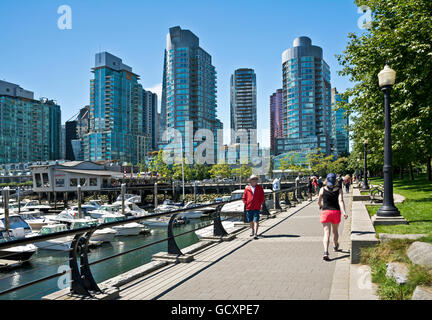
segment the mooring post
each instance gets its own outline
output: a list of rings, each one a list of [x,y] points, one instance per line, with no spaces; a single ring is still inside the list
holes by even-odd
[[[156,208],[158,206],[157,191],[158,188],[157,185],[159,183],[155,182],[154,185],[154,208]]]
[[[82,185],[78,184],[77,189],[78,205],[78,216],[81,220],[82,216],[81,199],[81,186]]]
[[[125,197],[126,185],[127,184],[123,183],[121,185],[121,196],[122,210],[122,214],[125,215]]]
[[[8,186],[3,189],[2,193],[4,208],[4,224],[7,234],[9,234],[9,200],[10,190],[9,186]]]

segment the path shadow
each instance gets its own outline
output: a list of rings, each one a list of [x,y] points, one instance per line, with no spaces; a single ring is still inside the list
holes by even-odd
[[[349,255],[342,255],[344,256],[340,256],[335,258],[332,258],[328,261],[333,261],[346,258],[351,256]]]
[[[409,221],[409,223],[413,223],[426,222],[432,222],[432,220],[411,220],[413,221]]]
[[[266,238],[297,238],[301,236],[299,235],[262,235],[259,237]]]

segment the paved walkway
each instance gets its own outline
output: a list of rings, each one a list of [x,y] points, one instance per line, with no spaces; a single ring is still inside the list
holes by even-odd
[[[262,237],[258,240],[252,240],[249,229],[239,233],[234,241],[213,244],[196,254],[193,263],[170,265],[120,287],[120,299],[169,299],[178,300],[201,299],[316,299],[349,299],[349,237],[350,221],[342,222],[339,229],[341,236],[340,243],[342,252],[336,253],[330,250],[330,262],[322,261],[322,227],[319,221],[319,210],[316,197],[313,202],[306,201],[277,215],[275,219],[267,219],[262,222],[259,232]],[[345,200],[347,211],[351,208],[350,198],[346,195]]]

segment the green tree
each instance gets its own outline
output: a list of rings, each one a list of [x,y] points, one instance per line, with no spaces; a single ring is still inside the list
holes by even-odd
[[[230,178],[232,175],[231,169],[229,165],[227,164],[214,164],[209,171],[211,177],[214,178]]]
[[[197,180],[201,180],[210,178],[210,171],[209,173],[210,168],[208,165],[202,164],[196,164],[196,163],[191,167],[193,179]]]
[[[171,171],[168,165],[164,162],[163,157],[163,151],[159,150],[156,157],[151,161],[149,166],[151,171],[154,173],[158,173],[162,179],[166,180],[167,179],[171,177]]]
[[[183,175],[184,174],[184,181],[188,181],[193,179],[192,171],[189,164],[187,163],[186,158],[183,158],[183,173],[182,172],[182,166],[181,161],[181,159],[179,164],[178,162],[180,161],[176,161],[173,166],[172,171],[172,178],[176,180],[181,180],[183,179]]]
[[[378,166],[382,168],[383,158],[384,115],[383,110],[383,95],[379,87],[377,76],[387,62],[397,72],[396,81],[391,94],[392,146],[395,166],[401,168],[418,163],[426,164],[429,180],[431,180],[432,130],[432,92],[429,86],[432,82],[432,0],[355,0],[357,6],[366,5],[373,11],[370,29],[360,35],[350,33],[348,36],[350,40],[343,54],[338,56],[339,63],[344,67],[339,73],[357,84],[342,95],[349,103],[338,103],[337,108],[342,108],[355,115],[352,128],[355,153],[360,153],[363,146],[363,140],[367,138],[372,152],[369,161],[372,167]]]
[[[242,181],[243,181],[248,178],[252,175],[252,166],[251,168],[250,164],[243,164],[238,168],[236,168],[232,169],[232,174],[236,177],[241,177]]]
[[[333,158],[333,155],[325,156],[325,154],[321,152],[320,148],[317,149],[311,152],[306,156],[306,160],[312,173],[315,173],[321,176],[325,176],[328,173],[331,162]]]

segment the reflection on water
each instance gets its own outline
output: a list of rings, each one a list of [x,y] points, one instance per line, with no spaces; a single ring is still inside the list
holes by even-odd
[[[31,260],[18,268],[7,270],[8,269],[0,270],[0,291],[6,290],[12,287],[24,284],[63,271],[65,267],[69,265],[68,258],[68,252],[45,250],[38,250],[38,252],[32,256]],[[167,252],[167,242],[165,241],[160,243],[111,259],[95,265],[91,266],[92,273],[95,278],[96,282],[101,282],[149,262],[153,254],[163,251]],[[151,235],[125,236],[116,237],[112,243],[106,243],[99,247],[90,249],[89,260],[91,262],[153,242],[163,239],[167,237],[167,228],[153,228]],[[63,282],[62,279],[54,278],[0,297],[1,300],[10,299],[39,299],[48,294],[59,290],[59,283]],[[211,223],[211,218],[203,219],[191,219],[189,224],[177,226],[174,230],[175,234],[185,232]],[[199,241],[194,231],[190,233],[177,237],[176,241],[180,249],[187,247]]]

